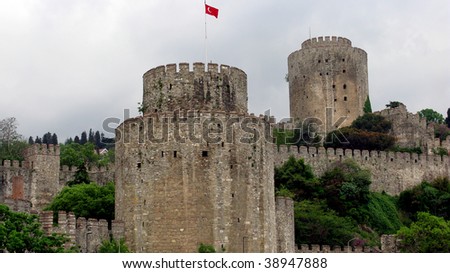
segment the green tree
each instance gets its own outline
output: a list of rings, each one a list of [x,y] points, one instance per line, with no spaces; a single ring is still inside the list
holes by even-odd
[[[422,110],[418,112],[419,116],[426,119],[427,123],[435,123],[440,124],[444,123],[444,119],[443,115],[439,113],[432,109],[426,108],[428,109],[422,109]]]
[[[324,197],[327,201],[328,207],[335,209],[341,216],[351,215],[358,221],[358,209],[362,206],[367,204],[369,200],[369,187],[371,183],[370,172],[362,169],[352,160],[346,160],[343,162],[339,162],[331,169],[325,172],[323,176],[320,178],[324,191]]]
[[[412,223],[410,227],[402,227],[397,234],[400,241],[400,245],[399,247],[402,252],[423,253],[446,253],[450,252],[450,222],[440,217],[434,216],[425,212],[419,212],[417,216],[417,221]]]
[[[352,122],[351,127],[357,129],[366,131],[371,132],[385,133],[389,133],[390,130],[392,126],[392,123],[384,117],[380,115],[369,113],[367,113],[361,116],[360,116]]]
[[[335,211],[331,210],[324,204],[318,201],[304,200],[300,202],[296,202],[295,207],[295,240],[297,245],[305,244],[344,245],[357,234],[357,224],[349,217],[340,217]]]
[[[125,244],[125,243],[124,239],[121,239],[120,241],[112,239],[103,241],[99,248],[99,253],[128,253],[130,252],[128,248]]]
[[[80,184],[69,187],[64,187],[61,192],[57,195],[46,209],[47,210],[51,210],[55,212],[62,210],[63,211],[70,211],[74,213],[76,217],[80,217],[101,219],[105,219],[110,222],[114,217],[115,202],[114,195],[114,184],[111,182],[104,186],[100,186],[94,183],[88,184]]]
[[[71,186],[79,184],[90,184],[91,182],[85,165],[83,164],[81,165],[80,165],[75,173],[74,178],[73,180],[67,182],[67,186]]]
[[[305,163],[303,159],[296,159],[291,156],[281,167],[275,168],[275,176],[274,174],[275,187],[277,191],[288,190],[294,194],[294,199],[298,200],[311,198],[320,194],[320,182],[315,176],[313,172],[311,167]]]
[[[403,191],[399,196],[398,205],[405,215],[415,221],[416,212],[427,212],[437,216],[442,217],[448,221],[450,218],[450,183],[448,178],[437,178],[431,183],[425,181],[411,189]]]
[[[370,99],[368,95],[364,104],[363,112],[366,113],[372,113],[372,109]]]
[[[67,242],[67,238],[63,236],[54,234],[49,236],[45,235],[38,220],[36,215],[31,215],[26,213],[14,212],[10,210],[7,206],[0,204],[0,251],[5,250],[9,252],[18,252],[22,253],[27,252],[38,252],[42,253],[59,252],[64,252],[64,243]]]
[[[74,166],[79,167],[82,165],[95,166],[106,166],[111,162],[110,159],[111,158],[109,154],[101,156],[96,151],[94,143],[88,142],[83,145],[74,142],[66,144],[60,146],[60,164],[63,165]]]
[[[394,146],[395,142],[395,138],[386,133],[372,132],[354,128],[350,127],[346,127],[330,132],[327,136],[324,146],[327,147],[349,149],[372,150],[385,150],[390,148]]]

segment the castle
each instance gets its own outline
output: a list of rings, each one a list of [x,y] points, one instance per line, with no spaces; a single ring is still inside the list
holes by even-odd
[[[448,156],[434,156],[432,150],[440,146],[450,151],[450,138],[443,141],[434,138],[433,130],[416,114],[408,113],[404,105],[376,112],[393,122],[391,133],[403,147],[422,147],[423,155],[377,151],[366,151],[275,145],[272,134],[275,123],[273,117],[249,115],[247,108],[247,76],[243,70],[225,65],[194,63],[192,67],[185,63],[157,67],[146,72],[143,77],[144,88],[142,105],[143,115],[125,120],[116,130],[116,155],[115,166],[89,169],[91,180],[101,184],[115,180],[116,192],[116,231],[110,231],[118,237],[124,236],[131,252],[196,252],[200,243],[213,245],[217,251],[234,252],[295,252],[293,202],[289,198],[275,197],[273,175],[274,167],[280,166],[291,156],[305,159],[319,176],[334,162],[351,158],[372,173],[372,190],[396,195],[426,179],[450,175],[450,161]],[[324,132],[348,125],[361,114],[364,103],[368,99],[367,55],[363,50],[352,47],[350,40],[339,37],[318,37],[303,42],[300,50],[291,54],[288,59],[288,72],[291,114],[295,122],[313,118],[322,122]],[[75,169],[59,165],[59,146],[33,145],[27,150],[24,162],[4,161],[0,167],[0,201],[19,211],[41,211],[73,176]],[[75,238],[73,242],[86,243],[86,219],[81,219],[79,229],[73,230],[74,216],[63,216],[61,229]],[[105,233],[104,225],[91,220],[90,225],[102,239]],[[300,251],[318,251],[317,247],[309,248],[302,246]],[[84,243],[86,251],[95,251],[95,247],[89,247]]]

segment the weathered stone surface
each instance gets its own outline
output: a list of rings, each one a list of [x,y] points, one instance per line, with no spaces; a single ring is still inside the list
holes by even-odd
[[[321,37],[310,39],[302,43],[301,49],[290,54],[288,58],[288,69],[290,112],[291,118],[295,119],[295,124],[313,118],[317,124],[321,124],[320,132],[328,132],[334,130],[337,121],[341,118],[345,118],[344,123],[338,123],[339,127],[350,125],[353,120],[363,114],[363,106],[369,94],[368,85],[367,54],[364,50],[353,47],[349,39],[339,37]]]

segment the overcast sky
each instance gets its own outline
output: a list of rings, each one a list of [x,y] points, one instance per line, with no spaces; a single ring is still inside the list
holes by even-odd
[[[18,119],[20,133],[25,136],[41,136],[48,131],[57,133],[60,141],[90,128],[101,130],[103,120],[109,117],[123,118],[123,109],[130,109],[132,117],[137,115],[137,103],[142,100],[142,74],[156,66],[171,63],[205,61],[204,24],[205,20],[203,0],[0,0],[0,119],[12,116]],[[369,55],[369,89],[373,110],[381,110],[388,101],[402,101],[412,113],[425,108],[432,108],[445,115],[450,105],[450,5],[448,0],[369,0],[302,0],[208,0],[209,4],[219,9],[219,20],[208,15],[208,61],[239,67],[248,74],[249,111],[259,115],[269,108],[278,120],[289,116],[288,85],[284,79],[287,72],[287,58],[290,53],[299,49],[302,42],[309,38],[309,28],[313,37],[333,35],[349,38],[355,47],[363,48]]]

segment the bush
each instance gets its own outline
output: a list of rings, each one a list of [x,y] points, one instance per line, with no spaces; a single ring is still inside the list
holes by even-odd
[[[376,231],[380,234],[393,234],[397,232],[402,225],[399,214],[397,208],[395,198],[385,194],[371,192],[369,195],[369,200],[368,204],[361,209],[361,215],[365,223]]]
[[[216,252],[215,248],[211,245],[201,243],[198,248],[198,252],[201,253],[214,253]]]
[[[128,248],[125,244],[124,238],[119,241],[111,239],[109,240],[103,241],[99,249],[99,253],[128,253],[130,252]]]
[[[423,253],[446,253],[450,252],[450,222],[441,217],[437,217],[425,212],[419,212],[417,216],[417,222],[412,223],[410,227],[404,227],[399,230],[397,234],[400,241],[400,245],[399,247],[402,252]]]
[[[417,212],[427,212],[434,215],[442,217],[448,221],[450,217],[450,183],[448,178],[437,178],[431,183],[425,182],[425,181],[411,189],[404,191],[400,194],[398,203],[400,209],[404,212],[406,216],[414,220],[416,216]]]
[[[295,238],[296,244],[314,244],[337,245],[344,246],[349,240],[353,238],[357,231],[356,223],[350,217],[341,217],[334,211],[327,208],[325,204],[318,201],[306,201],[296,202],[295,207]]]

